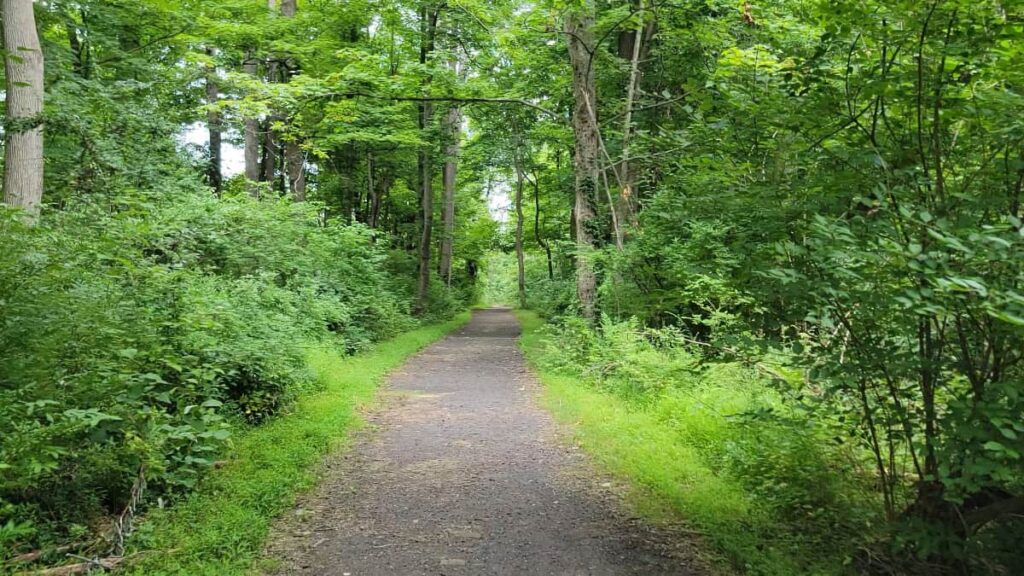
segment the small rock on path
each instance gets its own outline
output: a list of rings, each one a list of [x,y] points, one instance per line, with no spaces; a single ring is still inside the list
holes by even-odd
[[[294,514],[280,521],[271,536],[266,555],[277,565],[275,574],[302,574],[332,576],[503,575],[532,576],[690,575],[699,573],[692,543],[629,517],[618,497],[587,463],[583,455],[559,441],[556,425],[534,403],[535,386],[516,343],[520,326],[512,313],[504,309],[477,310],[465,328],[422,351],[391,376],[388,389],[396,400],[371,418],[374,426],[357,441],[353,449],[330,460],[320,487],[302,498]]]

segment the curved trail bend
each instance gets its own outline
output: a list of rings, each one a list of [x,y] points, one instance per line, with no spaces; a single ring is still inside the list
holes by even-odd
[[[329,461],[323,482],[275,529],[266,555],[278,561],[277,573],[336,576],[495,575],[563,576],[660,575],[690,575],[687,546],[631,518],[579,452],[560,443],[555,425],[534,403],[535,387],[517,345],[519,323],[508,309],[477,310],[465,328],[422,351],[391,377],[387,390],[395,399],[371,419],[374,425],[358,439],[352,450]]]

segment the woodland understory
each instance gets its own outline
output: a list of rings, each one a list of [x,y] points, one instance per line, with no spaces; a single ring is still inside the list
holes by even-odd
[[[607,421],[605,451],[621,450],[622,470],[694,529],[725,570],[754,574],[1024,574],[1024,213],[1024,0],[542,0],[0,0],[5,65],[0,263],[0,573],[82,557],[122,557],[147,548],[146,533],[126,534],[149,511],[179,505],[231,456],[236,436],[286,417],[296,401],[323,385],[310,361],[311,350],[358,354],[415,328],[446,320],[475,303],[504,303],[531,310],[523,345],[535,366],[579,412],[615,405],[627,416]]]

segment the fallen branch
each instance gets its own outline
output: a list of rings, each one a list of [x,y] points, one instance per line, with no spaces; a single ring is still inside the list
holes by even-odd
[[[110,557],[112,558],[99,559],[45,569],[29,572],[23,572],[18,576],[67,576],[79,574],[85,574],[95,569],[112,570],[118,567],[125,559],[124,557]]]
[[[1002,516],[1009,515],[1017,515],[1024,514],[1024,496],[1011,496],[970,512],[964,515],[964,523],[975,529]]]
[[[80,545],[72,544],[68,544],[49,549],[32,551],[15,556],[7,561],[8,565],[29,563],[34,562],[48,555],[68,552],[78,547]]]

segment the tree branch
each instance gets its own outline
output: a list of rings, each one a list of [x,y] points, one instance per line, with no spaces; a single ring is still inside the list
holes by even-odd
[[[322,94],[327,97],[341,97],[354,98],[359,97],[382,100],[417,102],[446,102],[469,103],[500,104],[515,104],[525,106],[556,118],[561,117],[559,113],[521,98],[460,97],[456,96],[410,96],[377,94],[355,91],[347,92],[333,92]]]

